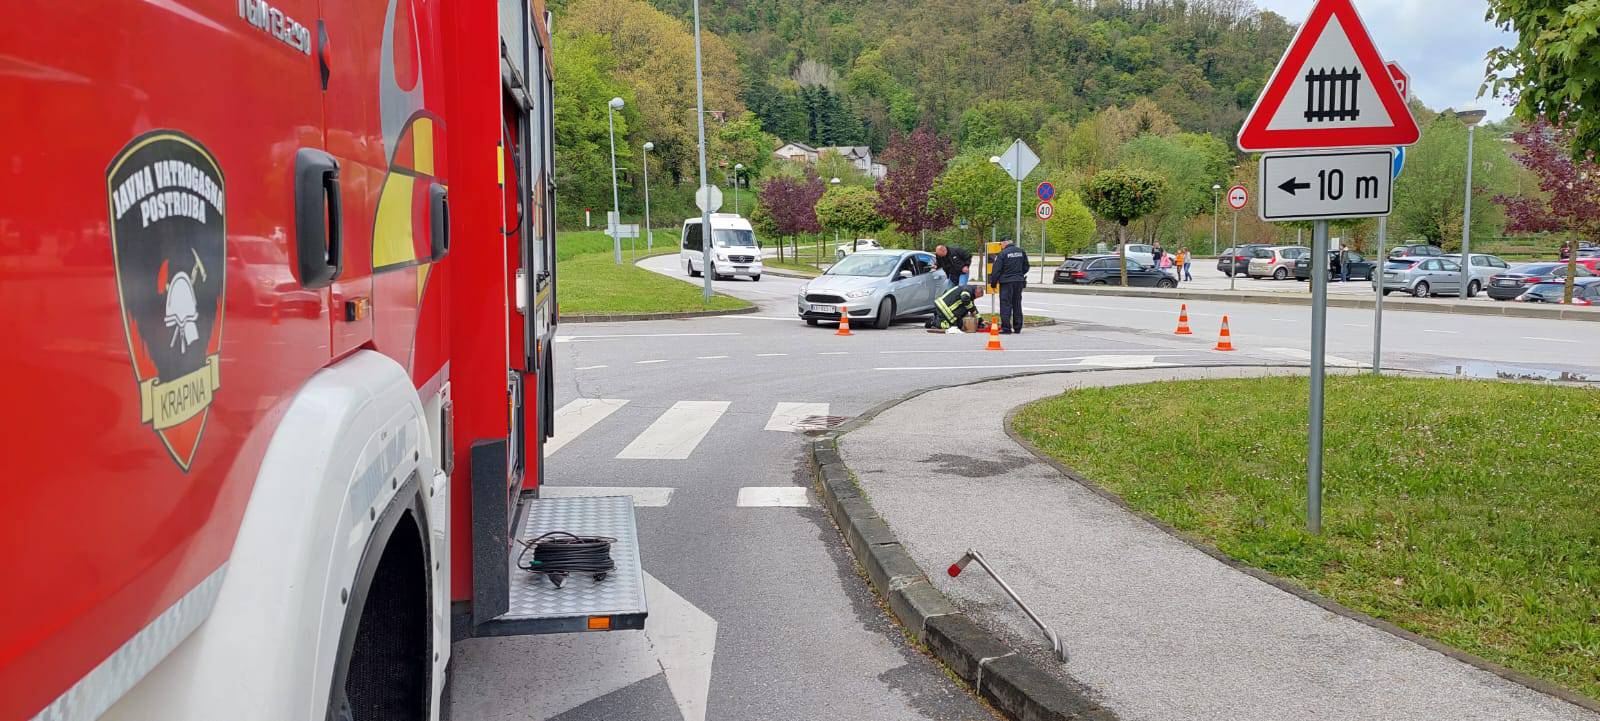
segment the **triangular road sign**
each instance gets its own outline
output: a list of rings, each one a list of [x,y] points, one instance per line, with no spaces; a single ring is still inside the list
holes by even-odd
[[[1238,148],[1250,153],[1277,150],[1411,145],[1417,141],[1420,132],[1403,96],[1396,89],[1382,56],[1377,50],[1350,0],[1318,0],[1286,51],[1238,135]]]

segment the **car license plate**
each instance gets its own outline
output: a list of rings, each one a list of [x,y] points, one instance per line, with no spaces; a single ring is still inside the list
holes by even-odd
[[[836,306],[828,305],[811,305],[811,311],[817,313],[835,313],[839,311]]]
[[[1501,287],[1515,287],[1517,284],[1517,282],[1513,280],[1496,280],[1494,285]]]

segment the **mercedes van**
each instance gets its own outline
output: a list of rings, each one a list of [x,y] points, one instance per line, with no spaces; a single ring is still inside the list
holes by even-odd
[[[742,275],[759,282],[763,271],[761,252],[752,227],[748,220],[736,214],[715,213],[710,216],[712,228],[712,252],[709,269],[714,279],[720,280]],[[699,278],[707,270],[701,217],[694,217],[683,221],[680,250],[680,256],[686,275]]]

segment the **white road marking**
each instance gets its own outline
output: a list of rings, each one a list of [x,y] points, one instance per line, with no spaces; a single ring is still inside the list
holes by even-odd
[[[1456,331],[1435,329],[1423,329],[1423,332],[1429,333],[1448,334],[1457,334],[1460,332]]]
[[[731,356],[723,355],[717,355],[715,356],[705,356],[697,357],[698,360],[703,360],[726,359]]]
[[[787,353],[762,353],[758,354],[754,354],[758,357],[778,357],[787,356]]]
[[[656,364],[668,362],[667,360],[663,359],[653,359],[649,360],[645,360],[635,361],[635,364]]]
[[[956,370],[1000,370],[1046,368],[1080,368],[1085,366],[1080,362],[1064,363],[1003,364],[975,365],[935,366],[890,367],[878,367],[872,370],[879,371],[933,371]]]
[[[1522,339],[1545,342],[1568,343],[1579,343],[1580,341],[1569,339],[1562,339],[1542,337],[1524,337]]]
[[[1269,319],[1275,322],[1298,323],[1302,321],[1296,319],[1273,318]]]
[[[608,365],[594,365],[592,366],[579,367],[574,369],[576,371],[595,370],[608,368]]]
[[[650,614],[644,633],[655,653],[680,714],[685,721],[705,721],[718,626],[716,620],[673,591],[647,572],[644,577],[647,597],[650,601]]]
[[[682,460],[688,458],[719,418],[727,411],[731,403],[723,401],[679,401],[664,413],[617,455],[617,459]]]
[[[744,487],[739,490],[736,506],[741,507],[808,507],[810,504],[806,488],[799,486],[783,486],[781,487]]]
[[[541,498],[587,498],[613,496],[630,496],[635,507],[664,507],[668,505],[676,489],[669,487],[613,487],[591,486],[554,486],[546,484],[540,487],[539,494]]]
[[[627,404],[628,400],[579,398],[569,402],[555,412],[555,435],[545,443],[544,450],[545,457],[549,456],[610,415]]]
[[[559,336],[554,339],[554,343],[563,343],[634,338],[694,337],[729,336],[742,335],[736,332],[712,332],[710,333],[663,333],[641,334],[617,334],[566,336]]]
[[[850,352],[823,352],[817,355],[828,356],[848,355]]]
[[[1363,328],[1368,328],[1371,326],[1367,324],[1349,323],[1342,324],[1348,327]]]
[[[1277,347],[1268,347],[1261,350],[1297,360],[1310,362],[1311,357],[1310,351],[1295,348]],[[1328,365],[1343,367],[1371,367],[1367,364],[1330,354],[1325,356],[1325,360]]]
[[[1178,365],[1177,364],[1155,361],[1156,355],[1092,355],[1079,359],[1077,365],[1089,367],[1128,368],[1166,367]],[[1059,358],[1051,360],[1060,361],[1072,360],[1071,358]]]
[[[746,315],[728,315],[721,318],[729,319],[764,320],[773,321],[784,321],[797,322],[801,319],[797,317],[780,317],[768,316]]]
[[[829,403],[811,403],[779,402],[776,406],[764,429],[770,431],[795,432],[809,429],[802,426],[801,421],[809,417],[829,415]]]
[[[1007,349],[1007,352],[1020,353],[1086,354],[1099,353],[1114,353],[1137,352],[1144,350],[1139,348],[1127,349]],[[983,348],[973,348],[971,349],[932,350],[893,350],[879,351],[880,354],[940,354],[963,353],[987,353]]]

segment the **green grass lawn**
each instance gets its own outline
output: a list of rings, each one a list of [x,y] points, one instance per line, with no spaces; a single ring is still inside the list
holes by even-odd
[[[1076,391],[1032,404],[1016,417],[1016,428],[1041,449],[1138,507],[1214,545],[1227,554],[1377,617],[1512,668],[1600,699],[1600,433],[1600,390],[1496,382],[1340,375],[1327,380],[1324,534],[1316,537],[1304,532],[1307,379],[1295,378],[1177,382]]]
[[[635,254],[630,252],[625,239],[623,264],[615,264],[611,239],[598,232],[560,233],[557,244],[557,267],[560,311],[565,315],[589,315],[682,312],[706,310],[733,310],[751,307],[748,302],[720,294],[705,303],[701,287],[663,276],[635,266],[631,260],[641,257],[677,252],[676,236],[666,235],[670,242],[662,243],[663,231],[656,232],[657,245],[653,253],[646,253],[642,238]]]

